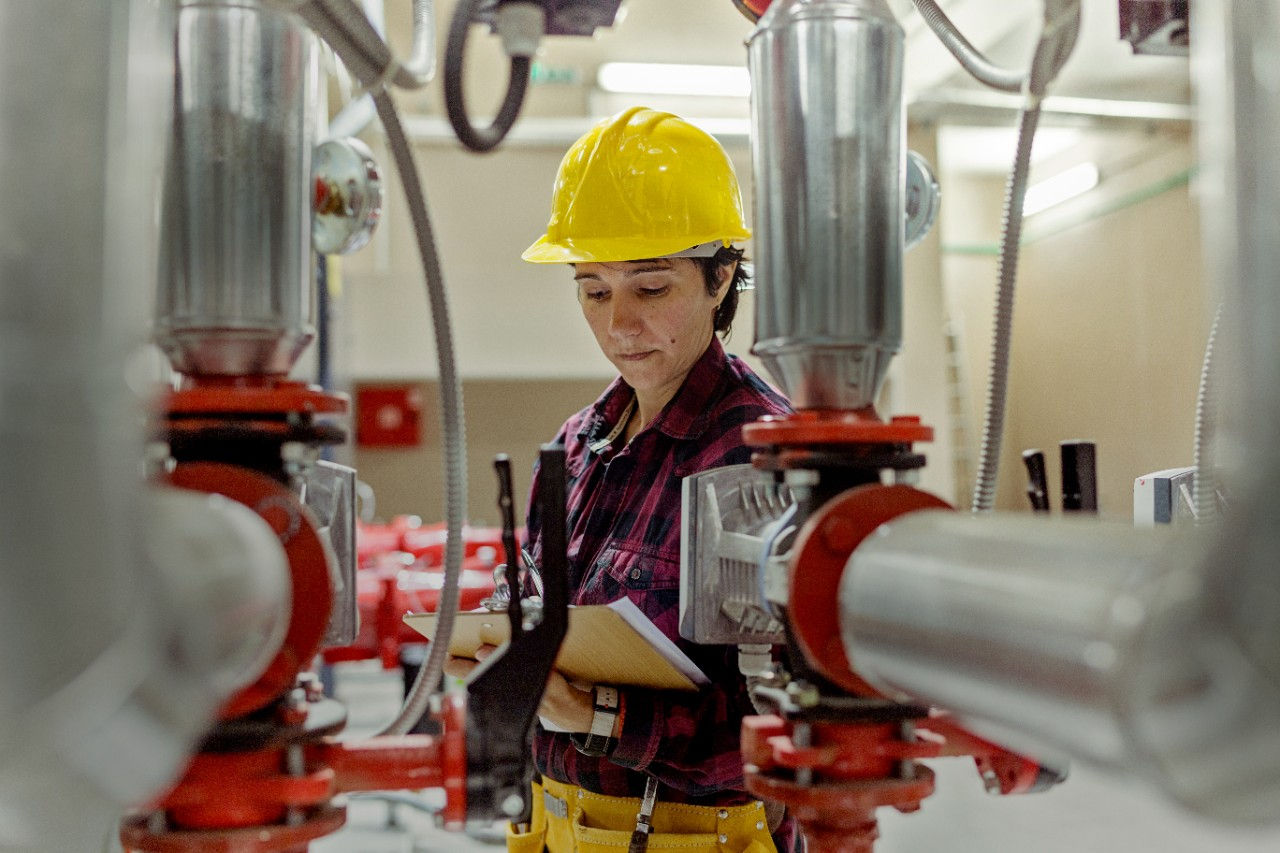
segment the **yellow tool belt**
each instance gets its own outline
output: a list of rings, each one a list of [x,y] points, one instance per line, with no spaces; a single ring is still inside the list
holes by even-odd
[[[509,853],[540,853],[545,849],[553,853],[615,853],[628,850],[642,799],[601,795],[544,777],[541,783],[534,782],[531,821],[527,831],[520,832],[508,827],[507,846]],[[659,801],[654,808],[651,831],[646,848],[651,851],[677,850],[687,853],[775,853],[776,849],[769,832],[763,804],[759,801],[740,806],[700,806]]]

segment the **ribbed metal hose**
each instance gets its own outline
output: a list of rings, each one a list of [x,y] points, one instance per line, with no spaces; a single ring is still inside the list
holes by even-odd
[[[276,7],[297,13],[334,49],[357,79],[370,90],[402,182],[423,267],[437,350],[445,469],[446,531],[444,574],[438,607],[439,623],[428,657],[396,718],[380,734],[405,735],[427,711],[431,692],[440,680],[459,601],[459,587],[463,554],[462,529],[467,506],[465,434],[461,387],[455,364],[453,339],[441,266],[424,194],[408,141],[385,85],[388,81],[404,87],[419,87],[429,81],[431,69],[397,65],[388,46],[358,6],[350,0],[266,0]],[[431,0],[415,0],[414,61],[425,57],[422,29],[430,26]]]
[[[1002,229],[990,367],[978,472],[972,496],[972,512],[990,512],[994,504],[1007,398],[1008,373],[1017,267],[1023,217],[1022,211],[1028,180],[1032,142],[1040,114],[1040,100],[1032,97],[1021,111],[1015,162],[1007,184]]]
[[[1003,68],[991,62],[963,36],[934,0],[912,0],[922,18],[947,49],[974,78],[995,89],[1015,93],[1020,92],[1026,80],[1026,73]]]
[[[462,530],[467,504],[465,429],[461,387],[455,364],[453,340],[441,266],[424,194],[408,142],[391,99],[385,90],[374,93],[374,102],[386,133],[389,146],[401,177],[423,266],[436,341],[444,447],[446,509],[445,574],[437,608],[438,626],[426,660],[398,715],[380,734],[399,735],[409,732],[427,710],[431,694],[440,680],[459,602],[459,583],[464,552]]]
[[[412,53],[406,63],[397,62],[387,44],[358,5],[349,0],[266,0],[271,5],[297,14],[333,48],[350,70],[366,87],[382,88],[382,84],[393,84],[402,88],[416,89],[425,87],[432,79],[435,67],[433,5],[432,0],[414,0]]]
[[[327,138],[339,138],[359,135],[375,118],[377,114],[371,97],[366,94],[354,94],[344,88],[343,96],[347,101],[335,116],[331,117],[327,132]],[[385,13],[384,0],[361,0],[362,7],[372,26],[385,38]]]
[[[1207,523],[1216,519],[1218,512],[1216,497],[1216,482],[1210,457],[1209,445],[1218,409],[1216,391],[1214,384],[1214,351],[1223,307],[1219,304],[1214,317],[1206,345],[1198,390],[1195,423],[1193,464],[1195,468],[1193,487],[1193,502],[1197,524]]]
[[[434,31],[431,0],[415,0],[413,53],[407,64],[398,64],[386,42],[355,3],[348,0],[267,0],[275,5],[295,11],[328,43],[362,84],[371,90],[379,90],[391,84],[406,88],[421,88],[429,82],[434,72]],[[511,56],[508,86],[497,116],[487,128],[476,128],[468,116],[463,96],[463,61],[467,34],[482,0],[460,0],[455,10],[447,41],[445,79],[446,114],[459,139],[468,149],[479,152],[491,150],[506,136],[518,117],[531,75],[532,56],[515,55]]]
[[[413,34],[410,57],[403,71],[415,80],[421,79],[426,83],[434,76],[435,54],[434,0],[413,0]]]
[[[994,504],[1006,405],[1013,309],[1020,239],[1032,144],[1047,86],[1068,59],[1079,32],[1080,0],[1044,0],[1044,22],[1029,71],[1018,74],[990,63],[958,30],[933,0],[912,0],[931,30],[968,72],[982,83],[997,89],[1025,93],[1025,102],[1020,116],[1016,156],[1006,189],[992,344],[992,352],[978,473],[972,496],[973,512],[990,512]]]
[[[496,147],[507,135],[518,118],[531,77],[532,57],[511,55],[507,88],[498,112],[488,127],[476,127],[472,122],[466,106],[464,93],[465,51],[469,31],[482,0],[459,0],[452,19],[446,45],[443,83],[447,118],[457,137],[464,146],[475,152],[487,152]]]

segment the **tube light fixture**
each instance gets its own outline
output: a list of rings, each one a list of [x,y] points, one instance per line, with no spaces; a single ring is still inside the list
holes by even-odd
[[[1097,165],[1091,162],[1085,162],[1069,168],[1032,186],[1026,191],[1023,208],[1023,216],[1031,216],[1085,193],[1097,186],[1101,177]]]
[[[693,95],[746,98],[751,89],[748,71],[745,67],[736,66],[611,62],[600,65],[597,76],[597,86],[606,92],[636,94]]]

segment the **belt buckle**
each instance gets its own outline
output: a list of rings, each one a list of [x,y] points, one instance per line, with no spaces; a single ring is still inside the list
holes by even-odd
[[[559,818],[564,819],[568,817],[568,805],[567,801],[556,796],[545,790],[543,792],[544,802],[544,806],[548,814],[552,814]]]

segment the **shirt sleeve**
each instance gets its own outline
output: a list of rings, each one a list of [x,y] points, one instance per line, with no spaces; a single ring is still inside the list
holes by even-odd
[[[620,692],[623,704],[623,721],[618,743],[609,758],[617,764],[655,776],[664,783],[694,798],[729,789],[742,789],[744,783],[740,741],[742,717],[755,714],[744,676],[738,670],[736,646],[699,645],[671,636],[708,677],[710,684],[696,692],[624,688]],[[741,445],[732,447],[705,467],[712,468],[749,461],[749,450]]]

